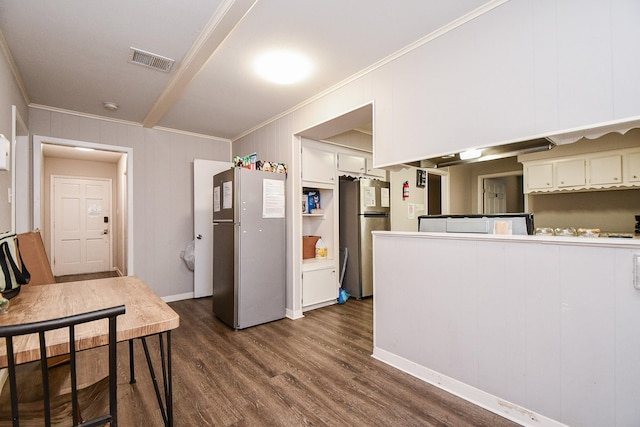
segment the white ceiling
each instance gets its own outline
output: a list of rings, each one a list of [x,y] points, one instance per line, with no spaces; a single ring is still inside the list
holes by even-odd
[[[136,122],[148,127],[159,126],[223,138],[233,139],[321,92],[325,91],[458,18],[489,2],[485,0],[190,0],[108,0],[0,0],[0,30],[4,36],[30,104]],[[314,75],[305,82],[289,86],[280,86],[263,81],[254,75],[250,65],[254,56],[266,48],[294,48],[309,55],[315,64]],[[127,62],[130,46],[177,60],[170,73],[163,73]],[[119,104],[117,112],[109,112],[102,107],[105,100]]]

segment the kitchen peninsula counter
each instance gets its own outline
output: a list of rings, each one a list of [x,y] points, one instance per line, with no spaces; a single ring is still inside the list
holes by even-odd
[[[638,425],[640,421],[640,366],[637,362],[640,351],[640,292],[634,285],[634,265],[640,252],[640,239],[611,238],[392,232],[374,232],[374,357],[524,425],[549,426],[563,425],[600,426]]]

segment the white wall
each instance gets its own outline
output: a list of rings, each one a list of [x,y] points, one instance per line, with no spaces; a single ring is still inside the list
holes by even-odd
[[[633,254],[639,253],[640,245],[628,239],[601,239],[528,236],[482,236],[416,233],[379,233],[374,233],[374,318],[374,356],[390,364],[524,425],[539,426],[557,425],[544,417],[572,426],[637,426],[640,416],[637,398],[640,393],[640,366],[637,362],[640,345],[640,291],[633,286]]]
[[[26,104],[17,84],[12,75],[9,63],[8,63],[4,54],[0,54],[0,133],[5,135],[7,139],[11,139],[12,129],[12,105],[16,105],[18,112],[26,123],[28,117]],[[11,228],[11,205],[5,202],[7,195],[7,188],[11,187],[11,171],[0,171],[0,198],[3,202],[0,205],[0,232],[9,231]]]
[[[391,230],[396,231],[418,231],[418,215],[426,215],[426,209],[427,205],[426,198],[426,188],[418,188],[416,185],[416,175],[418,168],[412,167],[407,167],[401,170],[390,172],[391,218]],[[405,200],[402,196],[403,184],[406,180],[409,184],[409,198]],[[413,205],[413,218],[410,217],[409,210],[409,205]]]
[[[378,166],[438,156],[466,148],[486,146],[568,131],[617,120],[630,120],[640,117],[640,84],[635,76],[640,75],[640,60],[628,53],[640,50],[640,3],[622,0],[596,1],[565,1],[511,0],[421,46],[373,72],[372,89],[375,101],[374,153]]]
[[[133,148],[133,171],[129,171],[133,184],[133,224],[128,225],[134,227],[134,254],[134,274],[142,279],[161,297],[190,296],[193,292],[193,273],[189,271],[179,256],[180,251],[193,239],[193,159],[230,161],[230,142],[223,140],[182,134],[93,118],[74,115],[34,108],[30,108],[29,125],[31,134]]]

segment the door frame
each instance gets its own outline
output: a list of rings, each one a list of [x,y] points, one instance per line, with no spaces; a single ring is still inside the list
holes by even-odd
[[[113,190],[113,181],[109,178],[83,177],[77,176],[55,175],[51,175],[50,186],[50,222],[51,226],[49,232],[51,245],[50,248],[53,274],[56,275],[55,259],[55,223],[54,219],[56,214],[55,209],[55,180],[59,178],[68,179],[103,181],[108,182],[109,190],[109,207],[108,216],[110,220],[110,226],[113,225],[113,201],[114,197]],[[113,270],[113,233],[111,228],[108,235],[109,241],[109,249],[108,253],[109,257],[108,264],[108,271]]]
[[[78,147],[91,148],[97,150],[118,152],[127,155],[126,161],[127,191],[125,227],[126,231],[127,246],[125,255],[128,275],[134,275],[134,230],[133,181],[134,174],[133,169],[133,148],[103,144],[77,140],[33,135],[32,147],[33,157],[33,229],[42,229],[43,203],[42,205],[43,191],[42,186],[44,177],[43,162],[42,144],[50,143],[70,147]]]
[[[509,171],[507,172],[494,173],[490,174],[478,175],[477,180],[477,213],[481,215],[484,211],[484,196],[483,192],[484,188],[484,179],[498,178],[502,178],[512,176],[523,176],[523,171]]]

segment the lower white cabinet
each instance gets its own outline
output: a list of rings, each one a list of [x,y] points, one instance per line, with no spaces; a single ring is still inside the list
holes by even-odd
[[[302,304],[303,308],[316,308],[321,305],[328,305],[336,302],[338,294],[338,283],[336,269],[333,265],[331,266],[312,269],[307,268],[303,268],[302,289]]]

